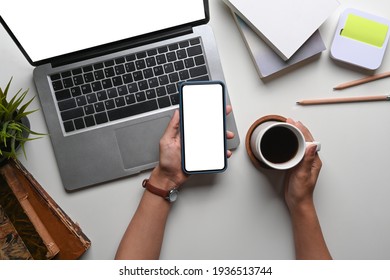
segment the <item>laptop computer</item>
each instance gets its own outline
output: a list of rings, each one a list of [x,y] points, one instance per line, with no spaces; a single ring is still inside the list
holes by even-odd
[[[207,24],[209,20],[208,0],[152,0],[134,1],[120,0],[104,1],[100,0],[88,1],[69,0],[56,3],[47,0],[27,1],[20,2],[10,1],[0,4],[0,21],[31,64],[35,66],[33,77],[48,129],[63,184],[66,190],[71,191],[139,173],[152,168],[159,162],[159,141],[173,113],[178,107],[178,86],[180,82],[190,80],[224,80],[222,69],[214,36],[211,29]],[[236,137],[228,142],[228,149],[235,149],[240,142],[233,113],[227,117],[227,128],[235,133]]]

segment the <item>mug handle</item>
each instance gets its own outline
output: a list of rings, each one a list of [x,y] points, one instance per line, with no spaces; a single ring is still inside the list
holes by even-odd
[[[321,149],[321,143],[317,141],[314,141],[310,142],[306,142],[306,147],[307,147],[314,144],[315,146],[316,144],[316,152],[319,152]]]

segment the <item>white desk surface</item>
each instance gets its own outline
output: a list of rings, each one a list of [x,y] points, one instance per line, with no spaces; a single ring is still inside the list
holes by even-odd
[[[342,0],[339,9],[319,28],[328,49],[322,53],[320,59],[267,83],[262,82],[258,76],[244,43],[229,10],[221,0],[210,0],[211,19],[210,23],[214,30],[231,99],[242,143],[229,161],[229,169],[221,175],[192,177],[173,207],[168,221],[161,259],[294,259],[294,251],[291,224],[281,191],[282,173],[274,172],[260,173],[251,163],[245,150],[245,136],[248,129],[255,120],[267,114],[277,114],[300,120],[309,128],[316,139],[322,143],[321,157],[323,166],[315,192],[315,201],[323,232],[329,248],[335,259],[390,259],[390,124],[390,104],[386,102],[299,107],[294,103],[301,99],[385,94],[389,94],[390,78],[338,92],[332,91],[333,85],[363,77],[363,73],[336,64],[329,58],[329,50],[340,13],[348,6],[390,18],[390,2],[381,0],[362,1]],[[72,219],[78,223],[92,242],[91,248],[83,255],[82,259],[112,259],[125,229],[137,206],[143,191],[141,183],[144,178],[149,176],[149,172],[68,194],[62,186],[49,136],[26,144],[27,160],[21,157],[21,161]],[[0,84],[3,88],[13,75],[13,89],[30,88],[29,96],[37,95],[32,78],[32,68],[2,27],[0,27]],[[30,116],[33,130],[47,132],[43,115],[40,111]],[[390,54],[388,50],[381,68],[377,72],[390,71]],[[36,99],[32,106],[39,109],[40,105]]]

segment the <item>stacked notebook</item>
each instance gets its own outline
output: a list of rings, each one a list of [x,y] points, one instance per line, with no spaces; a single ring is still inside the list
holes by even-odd
[[[326,48],[318,29],[328,17],[339,5],[338,1],[334,0],[261,0],[224,0],[231,10],[234,18],[246,44],[261,78],[270,78],[274,76],[313,60],[321,54]]]

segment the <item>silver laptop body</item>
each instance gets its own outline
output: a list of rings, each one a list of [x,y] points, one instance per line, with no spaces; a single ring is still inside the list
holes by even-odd
[[[53,89],[53,77],[57,77],[65,73],[71,73],[70,78],[76,83],[76,76],[85,74],[78,71],[100,65],[114,62],[113,68],[121,63],[125,65],[129,56],[138,60],[145,52],[150,53],[162,46],[172,46],[198,38],[204,54],[205,62],[203,69],[207,68],[206,79],[224,81],[223,73],[214,36],[210,27],[206,24],[209,18],[208,0],[193,0],[200,2],[204,5],[205,18],[187,25],[183,24],[176,28],[170,28],[154,32],[93,48],[86,52],[82,51],[43,60],[37,63],[31,60],[17,35],[13,33],[12,26],[8,25],[7,18],[1,18],[2,23],[31,63],[36,66],[33,76],[57,161],[63,184],[66,190],[70,191],[98,184],[138,173],[152,168],[157,164],[159,157],[159,141],[174,111],[178,108],[178,104],[134,115],[125,113],[125,109],[121,109],[119,113],[126,114],[123,118],[111,117],[107,111],[108,121],[97,124],[98,120],[95,114],[90,113],[95,118],[95,125],[87,126],[85,106],[91,105],[87,99],[82,105],[78,105],[79,99],[75,101],[83,114],[79,119],[85,119],[81,122],[82,128],[75,128],[78,124],[75,119],[67,120],[67,110],[71,105],[67,105],[68,97],[59,97],[58,90]],[[227,128],[235,133],[236,137],[228,142],[228,148],[233,149],[237,147],[240,141],[233,113],[227,117]],[[148,89],[156,89],[165,86],[159,84],[149,85]],[[138,69],[146,75],[143,71],[149,67],[145,64]],[[148,101],[149,96],[145,96],[143,90],[143,101]],[[122,75],[121,86],[127,85]],[[107,90],[112,87],[103,84],[103,88]],[[62,78],[62,88],[66,89],[64,80]],[[203,79],[205,75],[193,78]],[[96,92],[98,102],[101,96]],[[96,114],[100,107],[94,107]],[[78,96],[88,96],[83,92]],[[60,103],[59,98],[67,101]],[[231,102],[227,96],[228,105]],[[108,100],[103,97],[102,102]],[[122,98],[128,101],[127,96]],[[73,128],[68,127],[69,122]],[[187,77],[189,81],[193,77]],[[68,86],[70,90],[74,87]],[[65,125],[64,119],[68,121]]]

